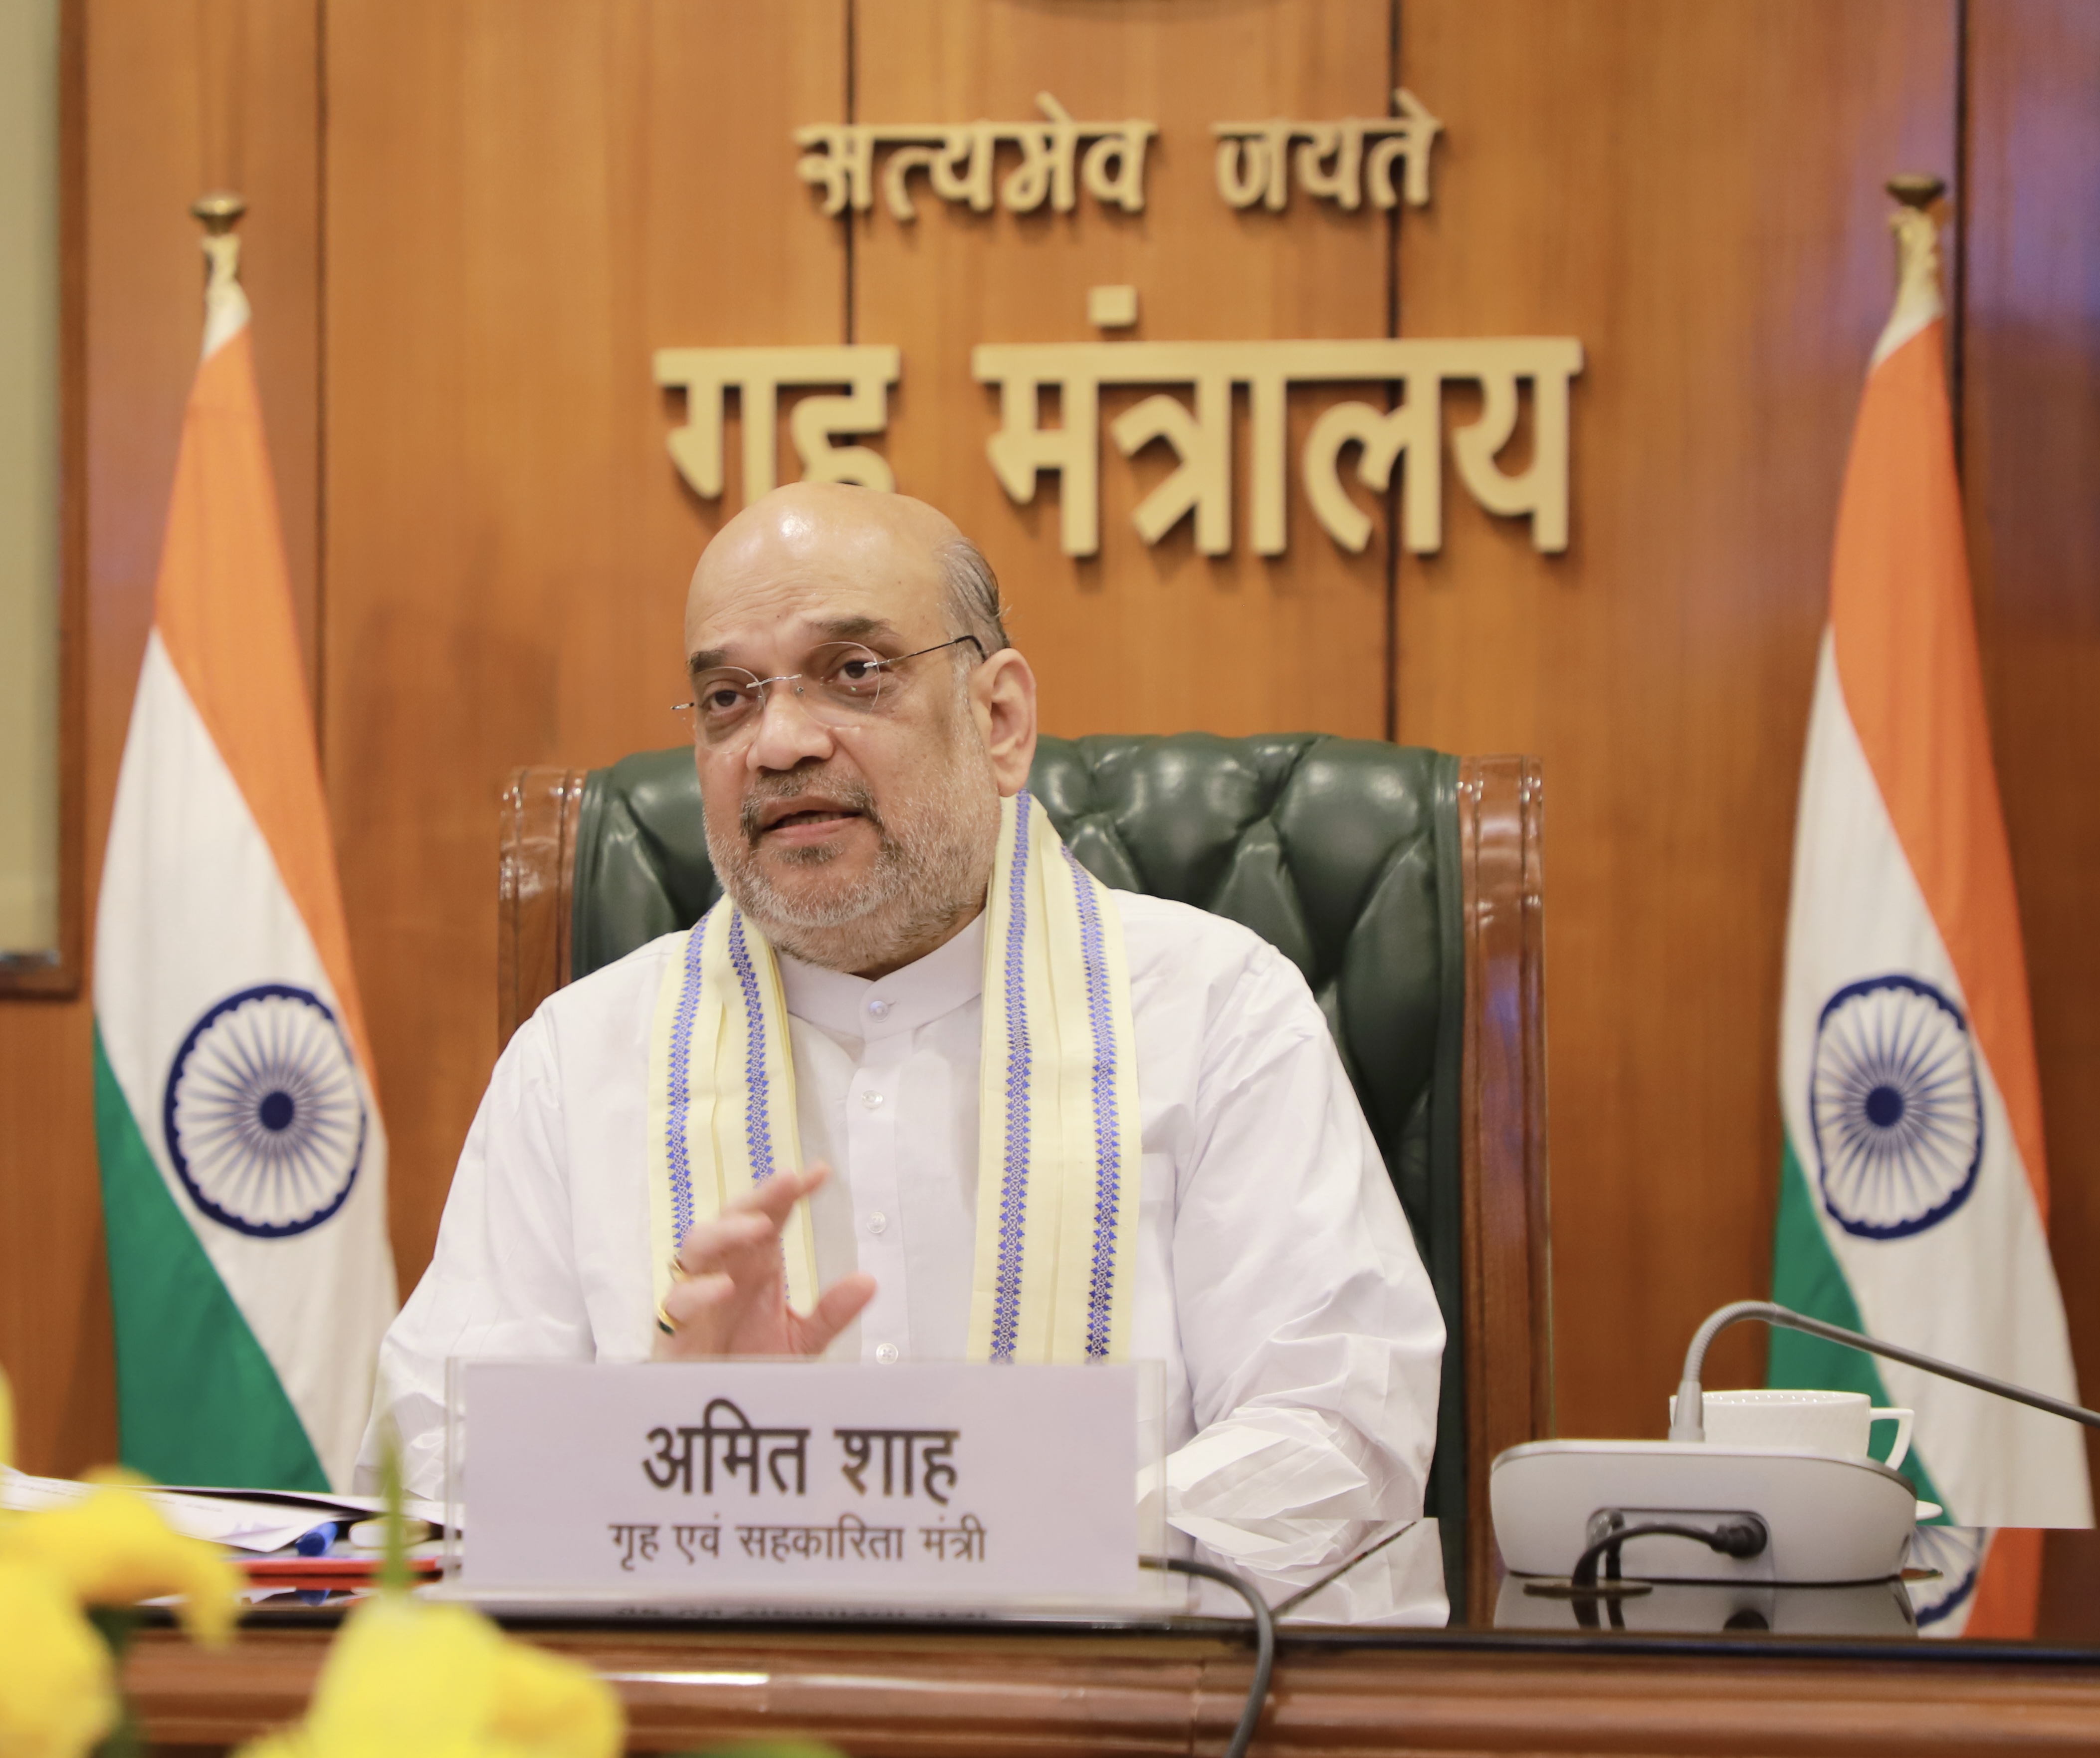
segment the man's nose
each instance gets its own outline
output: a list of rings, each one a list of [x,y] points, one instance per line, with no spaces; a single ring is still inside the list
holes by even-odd
[[[783,681],[768,686],[755,733],[747,755],[748,765],[752,769],[785,772],[812,758],[827,760],[834,751],[833,734],[810,713],[795,681]]]

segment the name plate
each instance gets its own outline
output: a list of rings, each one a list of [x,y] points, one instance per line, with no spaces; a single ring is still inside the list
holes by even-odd
[[[1138,1594],[1139,1367],[724,1362],[611,1366],[481,1362],[457,1364],[452,1384],[468,1527],[459,1588],[477,1597],[513,1593],[705,1602],[936,1602],[961,1606],[1026,1601],[1119,1600]]]

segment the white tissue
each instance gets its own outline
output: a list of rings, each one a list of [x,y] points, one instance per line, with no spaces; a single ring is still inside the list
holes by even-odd
[[[1374,1481],[1363,1464],[1370,1450],[1348,1423],[1321,1412],[1255,1406],[1244,1408],[1207,1429],[1164,1461],[1164,1510],[1168,1522],[1223,1558],[1252,1569],[1271,1570],[1338,1561],[1380,1520],[1393,1517],[1381,1505],[1387,1483],[1382,1473]],[[1155,1486],[1140,1479],[1140,1498]]]

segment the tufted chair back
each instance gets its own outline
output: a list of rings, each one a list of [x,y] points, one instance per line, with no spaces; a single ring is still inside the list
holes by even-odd
[[[1502,1180],[1515,1187],[1514,1251],[1502,1251],[1498,1274],[1522,1281],[1523,1311],[1492,1338],[1484,1311],[1467,1308],[1482,1279],[1483,1195],[1477,1068],[1469,1071],[1468,946],[1476,991],[1493,946],[1480,945],[1480,830],[1489,772],[1433,751],[1304,734],[1233,738],[1187,734],[1040,740],[1030,784],[1078,858],[1108,885],[1191,903],[1251,927],[1299,966],[1327,1018],[1429,1270],[1449,1332],[1428,1511],[1441,1520],[1454,1614],[1489,1586],[1484,1478],[1489,1452],[1549,1431],[1550,1358],[1545,1327],[1543,1067],[1537,963],[1522,972],[1524,927],[1537,941],[1536,769],[1498,759],[1515,811],[1515,861],[1502,925],[1519,929],[1507,972],[1520,1068],[1538,1077],[1535,1094],[1519,1084],[1502,1099],[1521,1145],[1535,1122],[1537,1150]],[[633,755],[602,771],[521,771],[505,811],[502,1029],[505,1038],[549,990],[698,919],[721,893],[707,855],[698,786],[689,748]],[[1482,1426],[1494,1403],[1507,1407],[1500,1424]],[[1538,1041],[1534,1068],[1524,1056],[1525,1033]]]

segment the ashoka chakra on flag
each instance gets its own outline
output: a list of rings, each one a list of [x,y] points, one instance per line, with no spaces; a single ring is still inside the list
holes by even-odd
[[[1846,985],[1829,998],[1819,1020],[1812,1063],[1810,1110],[1825,1208],[1841,1228],[1866,1239],[1895,1239],[1921,1231],[1957,1210],[1973,1189],[1981,1162],[1983,1132],[1982,1097],[1967,1024],[1958,1006],[1935,986],[1912,976],[1890,974]]]
[[[1905,1558],[1904,1591],[1911,1601],[1920,1631],[1930,1631],[1952,1620],[1953,1628],[1941,1633],[1958,1634],[1979,1576],[1988,1535],[1983,1531],[1944,1526],[1921,1525],[1916,1528]]]
[[[340,1209],[354,1184],[364,1150],[367,1120],[351,1055],[332,1011],[311,990],[272,983],[241,990],[214,1003],[191,1029],[174,1060],[165,1093],[164,1120],[168,1152],[178,1176],[202,1211],[223,1224],[251,1236],[283,1237],[317,1227]]]

